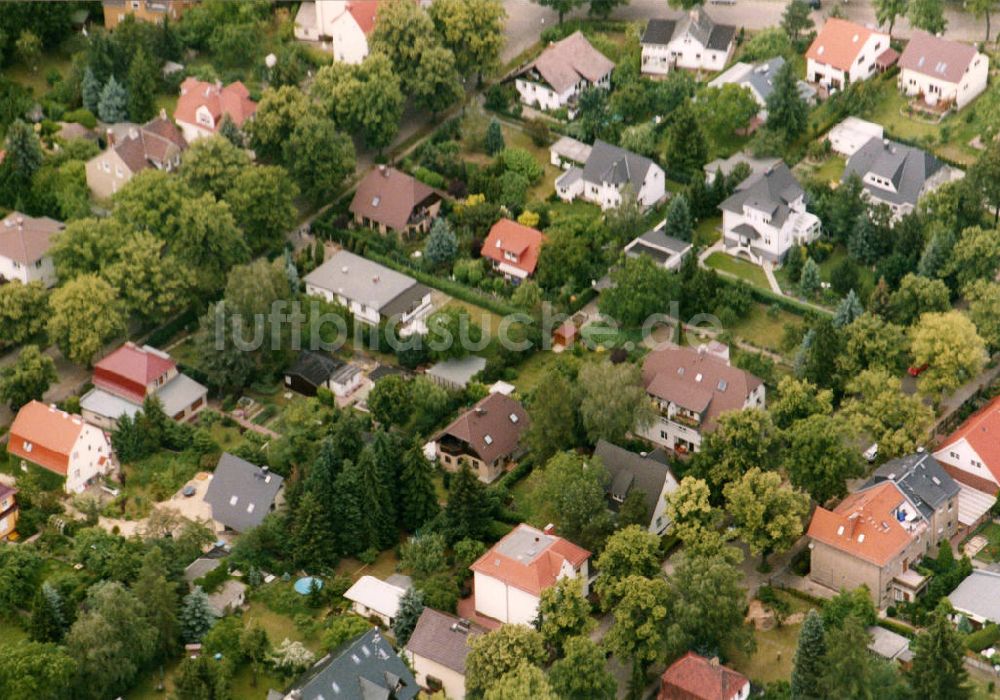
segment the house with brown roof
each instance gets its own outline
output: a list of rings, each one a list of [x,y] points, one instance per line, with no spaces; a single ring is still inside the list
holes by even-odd
[[[161,24],[166,20],[176,22],[186,10],[195,5],[196,0],[103,0],[103,15],[105,28],[109,30],[113,29],[127,17],[132,16],[138,21]]]
[[[844,89],[849,83],[867,79],[879,70],[878,59],[887,52],[896,53],[891,49],[889,35],[843,19],[830,17],[825,23],[805,54],[807,61],[806,79],[828,88]]]
[[[375,27],[380,0],[317,0],[313,2],[302,2],[296,15],[294,34],[298,40],[320,43],[322,49],[331,51],[335,61],[358,65],[368,56],[369,50],[368,40]]]
[[[20,409],[11,427],[7,449],[15,463],[25,466],[32,464],[65,477],[65,492],[70,493],[80,493],[99,476],[111,474],[117,470],[109,437],[97,427],[87,424],[81,416],[70,414],[37,401],[32,401]]]
[[[31,217],[15,211],[10,213],[0,221],[0,282],[17,280],[24,284],[40,282],[47,288],[55,285],[57,278],[53,262],[48,252],[56,234],[65,227],[63,223],[47,217]]]
[[[179,129],[166,118],[165,111],[161,110],[160,116],[141,126],[130,126],[120,138],[113,129],[109,129],[106,136],[109,145],[104,151],[87,162],[85,168],[88,187],[97,199],[107,199],[123,187],[137,173],[148,168],[171,171],[179,166],[181,154],[187,147],[187,142]]]
[[[949,40],[918,30],[913,33],[899,60],[900,73],[898,80],[899,87],[906,95],[918,97],[931,107],[946,108],[953,105],[960,111],[987,88],[990,59],[971,45]]]
[[[19,490],[11,486],[0,483],[0,541],[6,540],[15,532],[17,523],[19,516],[19,507],[16,496]]]
[[[528,106],[545,110],[554,110],[573,107],[580,93],[591,87],[609,89],[614,63],[591,45],[582,32],[577,31],[567,37],[551,44],[535,59],[517,72],[515,83],[521,102]]]
[[[742,674],[721,664],[718,658],[709,659],[693,652],[689,652],[669,666],[661,677],[661,682],[658,700],[746,700],[749,696],[751,687],[749,679]]]
[[[418,233],[427,233],[433,221],[438,215],[442,200],[441,193],[406,173],[385,165],[380,165],[368,173],[358,186],[349,208],[356,224],[374,229],[383,234],[393,231],[402,236]]]
[[[483,245],[481,252],[482,257],[492,261],[494,270],[510,281],[519,282],[533,275],[536,267],[544,238],[544,234],[533,228],[526,226],[507,218],[503,218],[493,225]]]
[[[589,562],[590,552],[554,534],[551,526],[541,530],[522,523],[509,533],[478,559],[470,568],[474,574],[475,612],[507,624],[530,624],[535,619],[542,591],[552,587],[560,578],[571,577],[580,579],[584,596],[589,593]]]
[[[642,379],[647,393],[658,410],[657,419],[641,435],[659,445],[683,454],[699,451],[703,435],[714,430],[720,415],[728,411],[765,407],[765,387],[763,381],[747,371],[731,366],[727,359],[717,356],[704,346],[695,349],[687,347],[670,347],[653,351],[643,360]]]
[[[443,690],[446,697],[455,700],[465,700],[465,669],[471,641],[488,631],[478,625],[446,613],[425,607],[403,651],[413,670],[419,685],[432,693]]]
[[[189,76],[180,85],[180,95],[173,115],[188,144],[199,138],[210,136],[216,133],[224,118],[228,116],[237,127],[242,128],[247,121],[252,118],[258,106],[250,97],[249,91],[240,80],[224,86],[219,82],[210,83]]]
[[[526,411],[519,401],[501,393],[491,393],[482,399],[438,434],[434,440],[439,463],[448,471],[456,472],[466,463],[482,482],[490,483],[500,476],[511,461],[517,459],[523,451],[519,440],[530,423]]]

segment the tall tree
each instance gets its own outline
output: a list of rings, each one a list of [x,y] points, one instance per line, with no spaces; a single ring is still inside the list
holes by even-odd
[[[663,657],[667,649],[671,606],[671,592],[666,580],[662,577],[648,578],[632,575],[622,580],[619,585],[620,597],[614,608],[614,620],[604,639],[604,645],[621,659],[631,664],[630,688],[634,697],[638,697],[646,683],[646,676],[649,666]]]
[[[557,452],[575,447],[577,443],[575,436],[578,419],[575,407],[580,386],[571,380],[556,366],[544,372],[542,385],[547,389],[534,393],[528,407],[531,420],[526,436],[525,441],[539,462],[544,462]]]
[[[549,673],[549,680],[553,690],[559,698],[572,698],[576,700],[613,700],[616,695],[617,685],[614,677],[608,669],[604,652],[600,646],[584,635],[567,639],[563,645],[564,656],[553,664]]]
[[[929,395],[939,395],[953,390],[975,377],[983,368],[986,358],[985,344],[969,317],[957,310],[943,313],[927,313],[922,315],[917,325],[910,329],[911,350],[915,366],[929,366],[919,379],[920,392]]]
[[[258,156],[272,162],[282,160],[284,147],[298,123],[314,108],[310,103],[309,98],[296,86],[287,85],[276,89],[269,88],[264,91],[253,119],[247,127],[250,137],[250,142]]]
[[[318,204],[334,196],[343,184],[346,177],[355,170],[356,158],[354,144],[348,136],[337,129],[333,121],[320,115],[309,113],[298,121],[285,144],[283,158],[296,182],[302,183],[303,192],[313,203]]]
[[[500,153],[505,148],[505,144],[501,126],[498,120],[494,118],[488,123],[485,139],[485,147],[487,154],[494,156]]]
[[[456,67],[456,59],[451,50],[440,45],[432,44],[423,47],[419,60],[413,72],[411,94],[416,105],[430,112],[435,121],[438,114],[463,98],[465,94],[461,78]]]
[[[685,241],[691,241],[693,233],[693,223],[687,197],[682,194],[677,194],[671,199],[666,211],[664,233],[669,236]]]
[[[709,434],[703,442],[701,451],[694,455],[689,473],[704,479],[713,490],[713,496],[718,497],[727,483],[737,481],[752,468],[771,468],[774,463],[776,432],[769,415],[764,411],[752,409],[724,413],[720,416],[716,430]]]
[[[102,89],[98,105],[98,115],[101,120],[110,124],[126,121],[128,117],[128,95],[126,89],[112,75]]]
[[[853,615],[847,618],[841,627],[828,629],[826,633],[826,653],[823,659],[822,685],[825,697],[836,697],[848,700],[865,700],[876,697],[873,693],[873,679],[874,659],[868,648],[870,637],[861,621]]]
[[[991,15],[996,6],[996,0],[970,0],[966,3],[965,7],[977,17],[985,17],[986,24],[985,31],[985,43],[990,43],[991,27]]]
[[[168,577],[169,573],[163,550],[159,547],[155,546],[150,548],[144,557],[133,590],[145,609],[143,617],[156,632],[155,657],[161,660],[171,657],[178,648],[179,633],[177,617],[179,600],[176,583]]]
[[[55,342],[66,357],[77,364],[87,365],[108,341],[125,331],[125,319],[122,306],[114,290],[107,282],[93,275],[82,275],[54,291],[50,301],[51,312],[48,323],[49,337]]]
[[[204,655],[184,658],[178,668],[174,683],[174,692],[177,700],[229,700],[230,696],[228,687],[229,677],[228,664],[221,663],[210,656]]]
[[[405,646],[409,639],[424,609],[423,593],[411,587],[407,589],[400,598],[398,610],[393,625],[393,632],[397,643],[401,646]]]
[[[553,692],[543,671],[537,666],[524,662],[502,676],[487,689],[484,696],[485,700],[520,700],[524,698],[531,698],[535,700],[559,700],[558,696]]]
[[[774,79],[774,88],[766,101],[769,128],[780,130],[786,141],[793,140],[805,132],[808,120],[808,106],[799,92],[797,75],[794,68],[790,62],[786,62],[779,70]],[[801,0],[793,0],[788,7],[806,4]]]
[[[614,526],[605,502],[605,489],[611,478],[603,466],[589,461],[574,453],[564,452],[556,455],[532,477],[535,487],[531,498],[542,517],[555,523],[566,538],[590,550],[598,550]]]
[[[102,272],[104,279],[112,285],[127,311],[146,321],[156,323],[163,322],[188,301],[193,281],[187,269],[180,265],[176,257],[166,252],[166,244],[149,232],[139,231],[130,236],[118,249],[118,259],[109,259]]]
[[[64,648],[55,644],[22,640],[8,642],[0,646],[0,695],[9,698],[31,698],[35,700],[59,700],[74,696],[77,663]]]
[[[888,23],[888,32],[891,36],[897,16],[900,17],[907,15],[908,0],[874,0],[873,4],[875,11],[877,20],[880,26]]]
[[[81,95],[84,108],[95,114],[98,110],[101,90],[101,85],[89,65],[84,70],[81,86]]]
[[[659,541],[657,537],[644,528],[634,525],[619,530],[610,536],[595,564],[601,574],[595,585],[601,596],[602,607],[606,610],[612,609],[623,593],[621,587],[626,579],[633,576],[648,578],[656,577],[661,571],[660,564]]]
[[[62,597],[58,590],[46,581],[37,591],[31,607],[31,614],[28,627],[29,635],[34,642],[61,642],[68,626]]]
[[[299,500],[294,510],[290,535],[290,544],[295,561],[302,566],[333,566],[337,559],[336,543],[334,525],[331,521],[329,512],[314,492],[306,492]]]
[[[667,496],[667,510],[671,531],[684,543],[690,545],[700,538],[704,532],[714,529],[719,521],[719,513],[711,505],[711,491],[705,481],[692,476],[684,476],[677,489]]]
[[[487,690],[502,677],[522,664],[540,665],[546,659],[543,638],[537,631],[524,625],[514,624],[507,624],[487,634],[478,636],[469,642],[470,650],[466,659],[466,675],[465,684],[466,696],[470,698],[483,698]]]
[[[584,596],[580,579],[575,577],[563,576],[557,583],[542,592],[538,609],[538,628],[548,646],[559,656],[563,655],[567,641],[571,638],[586,635],[596,624],[590,616],[590,604]]]
[[[924,631],[916,637],[913,643],[914,658],[908,677],[911,692],[916,700],[962,700],[972,697],[972,690],[968,683],[968,673],[964,665],[965,652],[960,636],[948,618],[949,607],[945,601],[932,613],[930,623]]]
[[[558,13],[558,24],[562,25],[566,13],[574,10],[580,7],[588,1],[586,0],[532,0],[541,6],[550,8]]]
[[[667,137],[668,144],[667,159],[673,172],[680,178],[686,181],[699,175],[708,159],[708,147],[703,131],[693,110],[689,107],[685,106],[674,112],[672,122],[668,128]]]
[[[765,472],[756,467],[749,470],[740,481],[728,484],[724,489],[728,511],[732,516],[738,534],[747,543],[754,554],[760,554],[762,566],[766,566],[766,559],[771,552],[786,550],[802,534],[804,517],[808,514],[808,497],[782,485],[782,476],[775,472]]]
[[[793,42],[797,42],[805,35],[812,31],[815,25],[810,15],[811,9],[808,3],[803,0],[792,0],[786,7],[782,16],[781,26],[787,33],[791,37]]]
[[[907,15],[912,26],[926,31],[932,34],[940,34],[944,32],[948,22],[944,16],[944,6],[942,0],[910,0]]]
[[[284,245],[287,231],[295,220],[296,213],[295,200],[299,193],[299,188],[286,170],[277,166],[259,165],[243,169],[236,177],[224,198],[229,205],[237,225],[242,229],[245,239],[253,254],[278,252]],[[310,172],[307,178],[300,173],[299,181],[310,183],[310,187],[321,186],[321,176],[315,172]],[[332,148],[326,155],[332,162],[337,156]]]
[[[629,431],[644,429],[653,423],[653,413],[641,381],[641,373],[638,366],[627,363],[616,365],[609,363],[591,363],[584,366],[579,373],[582,394],[579,409],[583,425],[589,439],[594,443],[601,439],[620,444]]]
[[[485,487],[467,465],[463,463],[462,468],[453,476],[445,513],[445,519],[449,533],[449,539],[455,541],[467,538],[478,540],[485,539],[493,513],[493,502]]]
[[[666,314],[670,300],[678,299],[679,287],[677,276],[656,263],[649,256],[643,255],[634,258],[626,257],[623,263],[611,271],[612,287],[604,291],[598,299],[599,309],[602,314],[628,327],[640,327],[656,314]],[[685,200],[679,195],[671,203]],[[667,220],[669,225],[671,208],[667,210]],[[680,207],[686,211],[686,206]]]
[[[786,444],[782,457],[784,468],[793,486],[809,493],[821,505],[832,498],[847,495],[847,479],[861,477],[864,472],[863,460],[840,418],[817,414],[796,422],[790,427],[785,436]]]
[[[920,397],[902,393],[900,379],[882,369],[864,370],[847,383],[846,390],[848,395],[842,405],[842,414],[856,432],[866,434],[879,444],[879,453],[889,458],[903,455],[911,452],[926,439],[927,432],[933,420],[933,410],[921,401]]]
[[[791,687],[792,697],[804,700],[820,700],[826,696],[826,690],[822,682],[824,667],[823,661],[826,653],[825,633],[821,616],[814,610],[810,610],[801,628],[791,677]]]
[[[155,113],[155,104],[156,88],[159,76],[155,65],[146,50],[140,47],[131,59],[126,82],[128,93],[127,105],[129,118],[134,122],[143,123],[149,120]]]
[[[425,259],[431,267],[438,268],[444,266],[450,266],[458,252],[458,242],[450,223],[443,216],[433,222],[425,245],[424,254]]]
[[[476,75],[480,85],[484,74],[492,72],[500,67],[500,55],[504,40],[503,32],[506,12],[499,0],[444,0],[431,5],[429,13],[445,46],[453,52],[458,72],[466,78]]]
[[[396,495],[399,526],[406,531],[414,532],[434,517],[439,512],[439,504],[433,480],[434,468],[431,462],[426,459],[419,445],[414,445],[403,455],[399,478],[400,487]]]
[[[774,423],[778,428],[784,430],[789,428],[798,421],[808,418],[814,415],[830,415],[832,411],[832,405],[833,399],[832,392],[826,389],[820,389],[810,382],[785,375],[779,382],[776,393],[776,397],[769,402],[768,410]]]
[[[0,399],[14,411],[33,400],[40,400],[51,384],[58,380],[54,359],[41,353],[37,345],[28,345],[22,348],[15,363],[0,369]],[[42,639],[36,641],[55,641]]]
[[[196,588],[184,597],[179,617],[179,621],[182,637],[186,643],[199,643],[215,623],[216,619],[209,605],[208,597],[201,587]]]
[[[628,4],[629,0],[588,0],[589,4],[588,15],[604,19],[608,18],[615,7]]]
[[[222,200],[240,173],[251,166],[249,157],[244,150],[235,146],[227,139],[215,135],[210,137],[197,139],[184,153],[180,173],[184,181],[196,195],[212,194],[215,199]]]

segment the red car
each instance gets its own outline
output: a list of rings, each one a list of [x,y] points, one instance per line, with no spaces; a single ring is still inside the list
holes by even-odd
[[[908,368],[908,374],[913,377],[917,377],[929,368],[929,364],[924,364],[920,366],[912,366]]]

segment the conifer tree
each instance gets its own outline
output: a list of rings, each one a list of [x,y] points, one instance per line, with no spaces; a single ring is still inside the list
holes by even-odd
[[[664,233],[669,236],[685,241],[690,241],[692,237],[693,227],[690,209],[686,197],[681,193],[672,198],[666,210]],[[717,176],[716,180],[721,179]]]
[[[799,283],[800,290],[803,296],[809,297],[813,296],[820,287],[821,281],[819,267],[811,257],[806,259],[803,265]]]
[[[834,321],[834,325],[839,328],[847,326],[864,313],[864,309],[854,290],[852,288],[839,304],[835,312]]]
[[[379,550],[385,549],[393,545],[397,539],[397,534],[391,488],[386,481],[384,470],[377,464],[372,449],[366,448],[353,466],[357,475],[356,485],[361,514],[361,529],[356,535],[365,543],[365,549],[373,548]]]
[[[102,88],[100,83],[89,66],[84,70],[81,86],[81,95],[83,106],[91,112],[96,114],[98,109]]]
[[[826,652],[825,635],[822,619],[815,610],[810,610],[801,628],[791,678],[791,697],[797,700],[820,700],[826,696],[825,689],[822,683],[823,667],[823,660]]]
[[[401,487],[397,492],[398,512],[398,524],[402,529],[413,532],[437,515],[439,508],[437,496],[433,481],[433,465],[425,457],[420,446],[416,443],[403,455],[399,481]]]
[[[450,541],[465,539],[485,540],[493,513],[493,503],[484,486],[465,463],[452,478],[451,487],[445,513]]]
[[[163,551],[160,547],[152,547],[144,557],[133,590],[144,609],[144,617],[151,627],[156,630],[156,658],[165,659],[176,651],[179,636],[178,623],[178,609],[179,597],[176,583],[170,579],[168,569]]]
[[[155,103],[156,87],[158,78],[156,68],[148,53],[141,46],[132,58],[127,77],[128,95],[128,113],[131,120],[140,123],[148,121],[155,114]]]
[[[487,128],[485,144],[486,152],[492,156],[501,152],[505,147],[505,143],[500,123],[496,119],[492,119]]]
[[[890,310],[891,294],[888,284],[884,276],[880,277],[868,301],[868,311],[884,318],[887,317]]]
[[[215,623],[216,618],[209,605],[208,597],[201,587],[197,587],[184,598],[179,618],[182,636],[186,643],[199,643]]]
[[[326,510],[314,493],[306,492],[299,500],[295,511],[291,537],[295,561],[302,567],[321,565],[332,566],[336,561],[335,534]]]
[[[411,587],[406,590],[399,600],[399,605],[393,626],[393,631],[398,645],[403,646],[407,643],[424,609],[423,593]]]
[[[708,146],[704,133],[699,124],[694,112],[690,107],[684,106],[674,112],[673,121],[668,131],[668,151],[667,158],[672,171],[685,181],[697,177],[708,158]]]
[[[949,605],[943,600],[941,605],[932,613],[930,622],[925,631],[917,636],[913,643],[914,658],[908,677],[912,695],[917,700],[964,700],[973,696],[968,681],[968,673],[964,666],[964,651],[962,641],[948,618]]]
[[[112,75],[102,89],[98,105],[98,115],[101,120],[109,124],[126,121],[128,116],[127,106],[128,98],[126,90]]]
[[[36,592],[32,605],[28,629],[31,639],[38,642],[52,642],[57,643],[62,640],[67,628],[67,622],[64,613],[62,595],[46,581]]]
[[[336,478],[334,488],[338,495],[330,514],[334,527],[337,550],[341,555],[353,555],[365,550],[366,544],[359,535],[363,526],[360,493],[359,473],[353,462],[347,460]]]

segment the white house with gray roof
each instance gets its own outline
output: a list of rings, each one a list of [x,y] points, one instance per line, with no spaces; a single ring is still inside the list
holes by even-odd
[[[774,91],[774,82],[778,73],[785,64],[785,59],[781,57],[775,57],[768,60],[755,64],[740,62],[734,64],[717,77],[708,83],[708,87],[720,88],[728,84],[734,84],[749,90],[761,109],[757,115],[761,122],[765,122],[767,118],[766,102],[768,98]],[[816,89],[804,80],[797,80],[797,86],[800,97],[809,104],[816,104]]]
[[[965,616],[975,628],[981,627],[989,623],[1000,623],[1000,572],[980,569],[976,569],[954,590],[946,597],[958,615]]]
[[[676,68],[692,70],[717,71],[722,70],[732,54],[735,44],[736,26],[717,24],[704,9],[700,7],[677,19],[651,19],[641,39],[641,73],[651,75],[664,75]]]
[[[376,325],[383,321],[398,323],[397,330],[401,336],[426,332],[425,320],[431,310],[431,290],[410,277],[347,251],[343,250],[334,255],[322,265],[307,275],[304,280],[307,294],[321,297],[346,307],[358,321],[372,325]]]
[[[849,158],[841,181],[845,181],[854,174],[863,181],[865,196],[872,201],[888,205],[897,219],[913,211],[921,197],[935,190],[943,184],[964,177],[964,172],[943,163],[934,156],[920,149],[886,139],[872,138]]]
[[[807,210],[804,190],[783,162],[768,171],[751,176],[738,186],[734,194],[720,204],[723,215],[723,239],[727,254],[749,258],[755,264],[780,262],[793,246],[810,243],[820,235],[820,220]]]
[[[652,206],[665,197],[665,174],[662,168],[650,159],[597,139],[594,144],[583,168],[572,167],[555,181],[557,195],[566,202],[579,198],[598,205],[604,210],[616,207],[621,203],[623,195],[627,190],[644,207]]]
[[[228,453],[223,453],[205,491],[204,500],[210,507],[217,531],[231,530],[241,534],[259,525],[267,514],[275,510],[282,501],[283,478],[266,467],[260,467]]]
[[[523,104],[545,110],[556,110],[574,105],[580,93],[591,87],[609,89],[614,63],[591,45],[582,32],[577,31],[561,40],[551,44],[534,60],[519,70],[515,78],[515,86]]]
[[[645,255],[649,257],[658,265],[669,271],[677,272],[692,249],[692,243],[667,235],[664,231],[666,220],[664,220],[653,229],[639,236],[626,245],[624,252],[627,257],[634,258]]]
[[[596,446],[594,455],[609,473],[611,479],[605,487],[605,493],[610,510],[617,513],[631,493],[640,493],[646,508],[648,520],[647,530],[658,536],[666,531],[670,523],[666,510],[666,497],[680,486],[670,470],[667,455],[661,448],[649,453],[637,454],[601,439]]]

